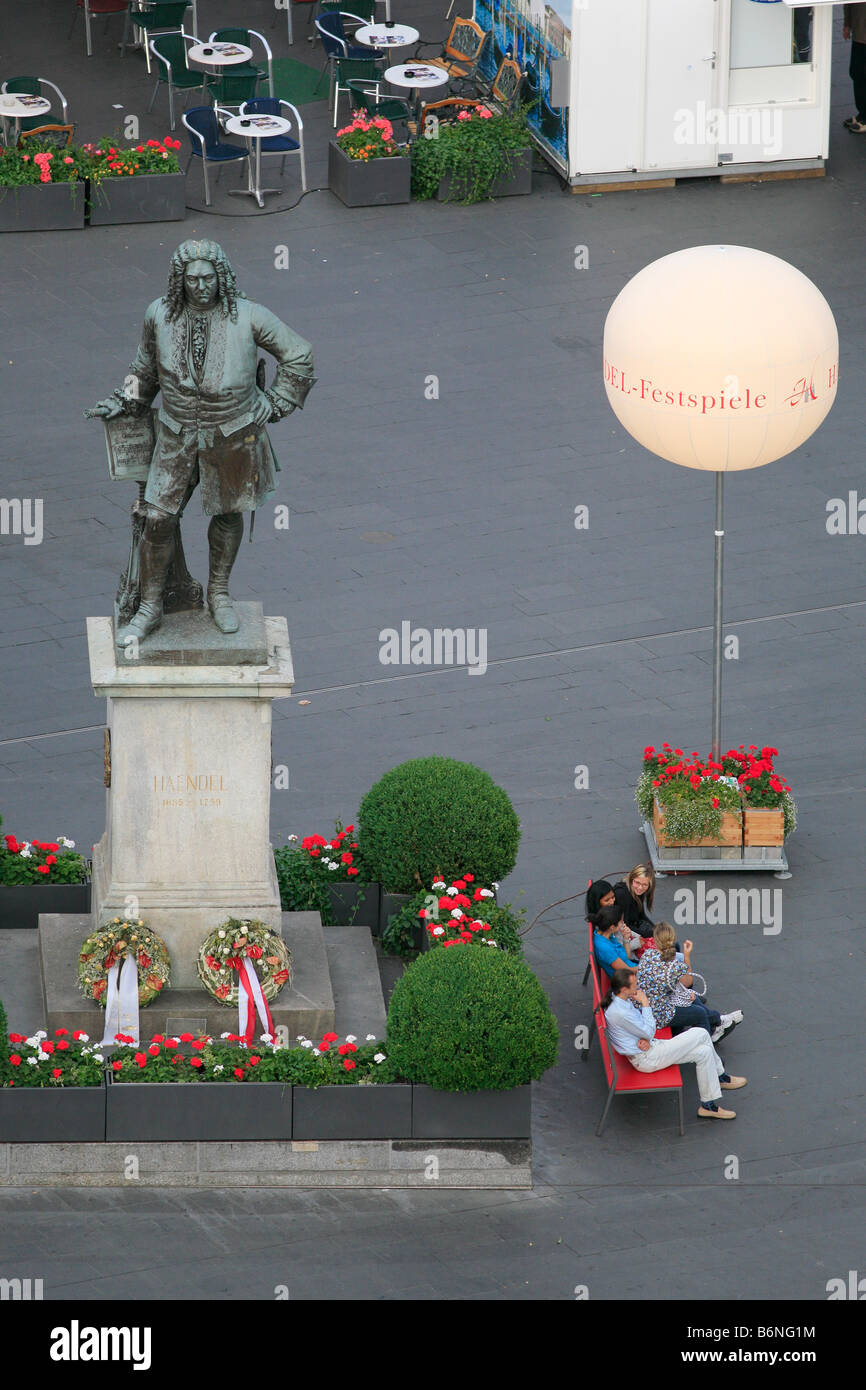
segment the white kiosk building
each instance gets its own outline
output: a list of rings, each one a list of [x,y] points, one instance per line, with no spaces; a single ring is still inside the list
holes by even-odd
[[[475,19],[492,34],[484,59],[490,69],[509,48],[526,73],[525,98],[536,103],[530,121],[538,145],[556,167],[575,187],[663,181],[683,176],[821,172],[828,154],[833,0],[802,4],[795,0],[475,0]]]

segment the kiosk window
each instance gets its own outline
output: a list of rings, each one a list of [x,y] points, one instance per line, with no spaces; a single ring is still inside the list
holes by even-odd
[[[731,69],[780,67],[811,62],[812,6],[805,6],[791,10],[779,0],[732,0],[731,19]]]

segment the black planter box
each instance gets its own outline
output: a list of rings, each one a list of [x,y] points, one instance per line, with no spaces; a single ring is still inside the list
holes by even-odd
[[[293,1088],[293,1139],[298,1140],[354,1140],[412,1138],[412,1088],[409,1084],[358,1085],[346,1084],[313,1089],[297,1086]]]
[[[106,1114],[106,1091],[103,1085],[93,1087],[71,1087],[67,1089],[50,1087],[0,1087],[0,1142],[33,1143],[103,1142],[105,1138]]]
[[[86,915],[90,912],[91,900],[91,886],[89,882],[84,884],[35,884],[0,886],[0,929],[19,928],[37,928],[39,914],[71,914]]]
[[[380,936],[388,924],[390,918],[395,915],[410,902],[413,895],[408,894],[388,893],[383,890],[381,896],[381,904],[378,930],[376,934]],[[418,922],[418,931],[422,931],[421,920],[419,917]],[[420,934],[415,944],[420,949]]]
[[[494,180],[491,186],[489,197],[496,198],[508,196],[529,195],[532,191],[533,147],[528,147],[517,152],[513,160],[510,173],[501,175]],[[451,175],[447,175],[440,181],[436,196],[438,201],[460,201],[464,195],[462,191],[455,191],[455,181]],[[456,185],[458,189],[462,188],[462,181]]]
[[[406,203],[410,202],[411,162],[408,155],[376,158],[368,161],[351,159],[331,140],[328,153],[328,188],[349,207]]]
[[[531,1085],[527,1084],[507,1091],[447,1092],[416,1084],[412,1086],[413,1098],[412,1137],[420,1139],[448,1139],[525,1138],[531,1135]]]
[[[71,183],[53,183],[0,188],[0,232],[23,231],[35,231],[83,228],[85,212],[85,186],[83,182]]]
[[[379,883],[340,883],[326,885],[335,925],[354,925],[367,927],[375,934],[379,934],[381,887]]]
[[[91,226],[181,220],[186,216],[185,191],[185,175],[181,173],[153,174],[107,178],[98,184],[89,184],[88,191],[89,222]]]
[[[105,1136],[108,1142],[235,1141],[291,1140],[292,1135],[292,1087],[281,1083],[166,1082],[162,1083],[113,1083],[108,1085]]]

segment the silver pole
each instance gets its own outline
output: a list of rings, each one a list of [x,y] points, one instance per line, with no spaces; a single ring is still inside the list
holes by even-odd
[[[721,701],[723,642],[722,619],[723,586],[724,504],[724,473],[717,470],[715,488],[714,596],[713,645],[712,737],[711,744],[711,758],[715,761],[720,760],[721,744]]]

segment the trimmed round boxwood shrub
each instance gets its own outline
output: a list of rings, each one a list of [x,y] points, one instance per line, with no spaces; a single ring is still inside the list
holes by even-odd
[[[558,1027],[538,978],[523,961],[503,951],[459,944],[426,953],[407,969],[394,988],[388,1010],[386,1036],[388,1054],[397,1076],[447,1091],[507,1090],[538,1078],[557,1060]]]
[[[519,821],[507,793],[495,784],[487,772],[471,764],[437,756],[407,761],[390,770],[368,792],[361,803],[358,818],[358,843],[370,877],[381,882],[386,892],[413,893],[440,877],[447,882],[470,870],[482,883],[500,882],[515,865],[520,836]]]

